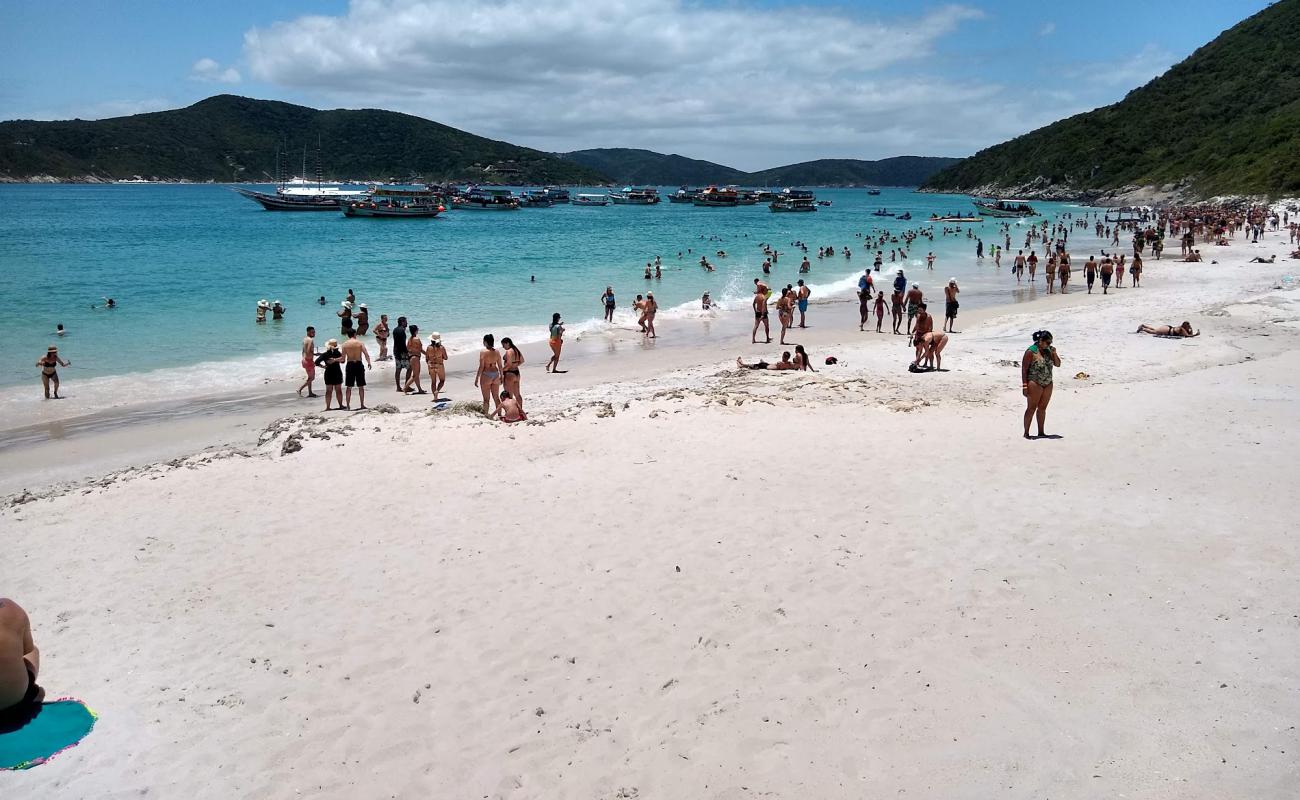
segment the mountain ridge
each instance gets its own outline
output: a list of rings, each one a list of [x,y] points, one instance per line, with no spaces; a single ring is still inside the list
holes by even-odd
[[[98,120],[37,121],[23,120],[0,122],[0,180],[77,180],[108,181],[135,178],[199,181],[262,181],[274,178],[276,155],[286,141],[291,153],[302,143],[322,142],[323,171],[327,179],[361,179],[548,183],[602,182],[608,179],[604,174],[533,149],[482,137],[420,117],[379,109],[321,110],[282,102],[219,94],[183,108]]]
[[[831,186],[918,186],[935,172],[960,160],[947,157],[899,156],[876,160],[840,159],[821,159],[752,172],[745,172],[722,164],[636,148],[596,148],[555,154],[611,175],[617,183],[651,185],[698,185],[715,184]]]
[[[930,177],[921,190],[1064,199],[1102,200],[1125,197],[1191,200],[1217,195],[1285,196],[1300,193],[1300,48],[1293,45],[1300,36],[1300,0],[1281,0],[1228,29],[1158,77],[1128,93],[1121,101],[1064,119],[982,151]]]

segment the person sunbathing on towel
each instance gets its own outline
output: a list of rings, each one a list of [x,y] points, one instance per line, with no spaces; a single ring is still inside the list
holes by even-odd
[[[1266,259],[1258,256],[1251,259],[1249,263],[1269,263],[1267,264],[1275,263],[1276,255],[1273,255]]]
[[[1188,321],[1184,321],[1180,326],[1162,325],[1154,326],[1142,323],[1134,333],[1145,333],[1158,336],[1163,336],[1181,338],[1188,338],[1201,335],[1199,331],[1193,332],[1192,327]]]
[[[44,692],[36,683],[39,667],[39,651],[34,643],[27,614],[15,601],[0,597],[0,722],[21,718],[32,711],[43,700]]]

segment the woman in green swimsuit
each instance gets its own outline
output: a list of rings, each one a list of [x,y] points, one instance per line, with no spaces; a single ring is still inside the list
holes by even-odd
[[[1025,439],[1031,438],[1029,431],[1031,423],[1036,417],[1039,437],[1045,436],[1044,427],[1045,412],[1053,392],[1052,368],[1061,366],[1060,358],[1052,344],[1052,334],[1046,330],[1034,332],[1033,336],[1034,344],[1026,350],[1022,359],[1022,391],[1027,400],[1027,407],[1023,418],[1024,434]]]

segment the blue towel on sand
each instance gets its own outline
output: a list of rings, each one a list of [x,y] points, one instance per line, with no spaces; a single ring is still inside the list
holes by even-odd
[[[91,731],[98,717],[81,702],[73,699],[63,699],[43,703],[24,721],[14,722],[0,728],[0,770],[13,770],[26,769],[43,763],[59,753],[75,745]]]

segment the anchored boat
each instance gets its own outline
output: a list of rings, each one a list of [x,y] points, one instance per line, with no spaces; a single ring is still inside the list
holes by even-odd
[[[520,206],[519,200],[508,189],[484,188],[474,188],[465,193],[452,197],[452,207],[456,210],[475,210],[502,211],[517,210]]]
[[[521,207],[530,208],[545,208],[553,206],[555,201],[548,197],[544,190],[527,190],[522,193],[519,199]]]
[[[428,187],[414,188],[375,187],[362,199],[347,202],[343,207],[344,217],[393,218],[434,218],[445,211],[441,196]]]
[[[1037,216],[1038,212],[1025,202],[1012,200],[976,200],[973,204],[988,216],[1000,218],[1011,218]]]
[[[811,191],[787,189],[782,192],[770,203],[769,207],[772,212],[815,212],[817,208],[815,197]]]
[[[702,190],[693,200],[693,204],[698,207],[734,207],[740,204],[736,190],[732,188],[720,188],[711,186]]]
[[[610,192],[609,199],[615,204],[648,205],[659,204],[660,198],[657,189],[650,187],[646,187],[638,189],[631,187],[624,187],[621,192]]]
[[[580,193],[573,198],[572,205],[593,206],[603,206],[608,205],[610,201],[608,196],[604,194],[584,194]]]
[[[316,178],[314,182],[301,177],[288,178],[287,156],[277,149],[276,156],[276,191],[271,193],[235,187],[236,192],[260,204],[267,211],[338,211],[344,204],[361,198],[367,193],[367,187],[347,184],[328,184],[322,181],[322,172],[319,147],[317,153]],[[306,151],[304,147],[303,164],[305,173]]]

